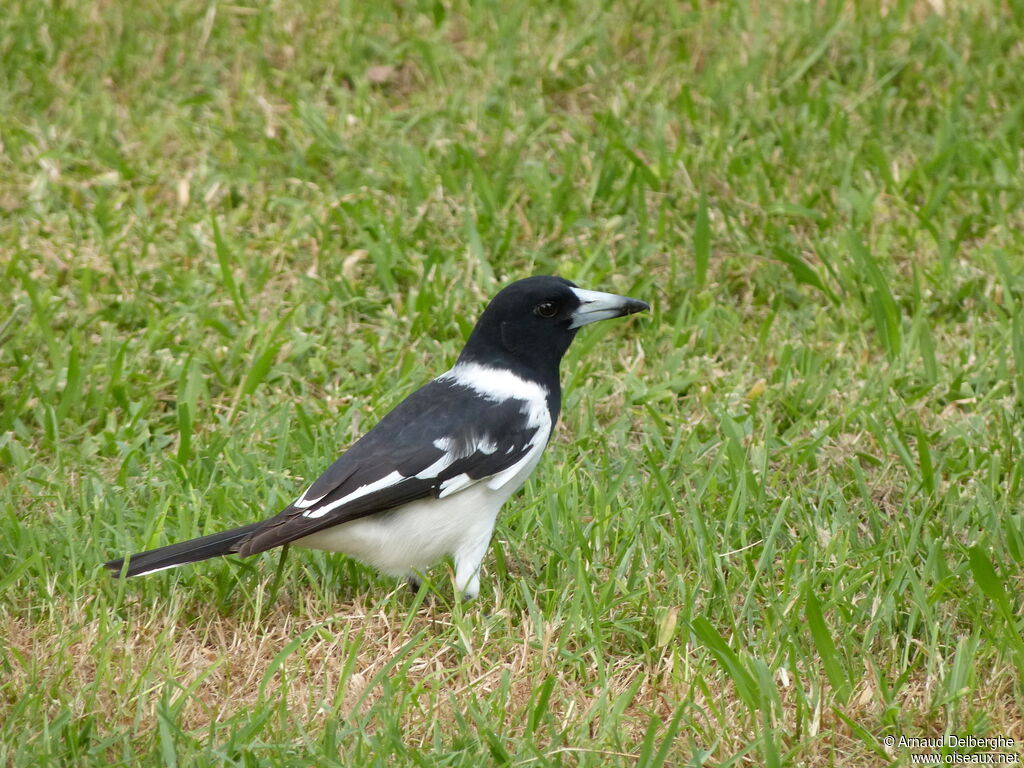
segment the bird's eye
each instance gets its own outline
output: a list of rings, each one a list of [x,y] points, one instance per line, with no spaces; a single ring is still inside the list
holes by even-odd
[[[534,313],[541,317],[550,318],[554,316],[557,312],[557,307],[554,302],[546,301],[537,305]]]

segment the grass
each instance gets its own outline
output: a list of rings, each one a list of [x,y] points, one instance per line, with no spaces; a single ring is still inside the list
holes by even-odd
[[[247,4],[11,0],[0,22],[0,537],[0,760],[4,765],[908,766],[913,749],[885,746],[885,737],[1002,736],[1024,740],[1024,512],[1024,319],[1024,79],[1024,7],[1017,1],[514,3],[322,2]],[[112,556],[247,522],[279,510],[341,450],[414,387],[449,366],[488,295],[515,277],[549,272],[652,301],[651,315],[585,330],[564,363],[565,416],[541,466],[503,513],[476,604],[453,604],[450,570],[434,568],[432,586],[415,597],[343,556],[290,552],[275,594],[279,556],[219,560],[124,583],[97,568]]]

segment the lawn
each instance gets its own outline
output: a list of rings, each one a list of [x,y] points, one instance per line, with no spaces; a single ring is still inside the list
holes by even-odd
[[[1018,0],[454,2],[7,0],[0,21],[0,765],[167,766],[907,766],[918,752],[981,760],[981,750],[907,747],[902,738],[1010,737],[999,759],[1024,758],[1024,5]],[[105,559],[271,516],[407,393],[449,367],[488,297],[513,279],[542,272],[651,301],[651,313],[584,328],[563,364],[564,414],[540,467],[502,513],[477,602],[455,601],[450,564],[437,566],[418,595],[343,556],[303,551],[214,560],[136,580],[116,580],[100,567]]]

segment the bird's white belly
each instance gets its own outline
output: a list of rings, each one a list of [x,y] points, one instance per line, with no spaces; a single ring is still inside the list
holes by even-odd
[[[489,489],[483,481],[442,500],[432,498],[416,501],[386,512],[377,513],[329,528],[294,541],[295,546],[338,552],[354,557],[391,575],[404,576],[423,570],[444,557],[477,543],[485,547],[492,534],[499,508],[522,483],[528,471],[518,483],[514,481],[497,490]]]

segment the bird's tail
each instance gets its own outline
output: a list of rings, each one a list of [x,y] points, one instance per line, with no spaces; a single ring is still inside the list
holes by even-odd
[[[128,558],[119,558],[105,563],[105,567],[118,574],[130,577],[138,576],[182,565],[236,552],[238,543],[247,537],[263,523],[258,522],[252,524],[143,552],[132,555]],[[124,562],[128,559],[128,567],[124,570]]]

